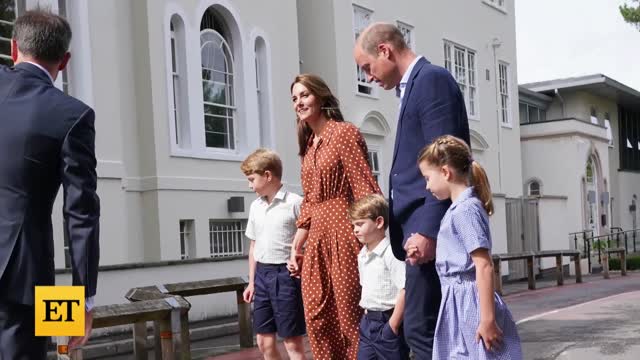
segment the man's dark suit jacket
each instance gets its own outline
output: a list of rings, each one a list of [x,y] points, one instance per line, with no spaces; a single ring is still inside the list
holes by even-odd
[[[457,83],[446,69],[432,64],[422,57],[414,66],[406,85],[398,122],[392,166],[390,173],[390,239],[394,255],[401,260],[405,259],[404,241],[414,232],[436,240],[441,220],[450,205],[450,201],[439,201],[425,188],[426,184],[418,168],[417,159],[419,152],[436,138],[442,135],[451,135],[461,138],[469,144],[469,130],[465,104]]]
[[[44,71],[31,63],[21,63],[12,68],[0,66],[0,301],[29,305],[34,304],[34,285],[54,285],[54,248],[51,217],[53,204],[61,184],[64,190],[64,207],[65,231],[68,236],[71,256],[73,285],[84,285],[86,297],[95,295],[96,291],[99,256],[99,199],[96,193],[97,178],[96,173],[94,114],[92,108],[58,90]]]

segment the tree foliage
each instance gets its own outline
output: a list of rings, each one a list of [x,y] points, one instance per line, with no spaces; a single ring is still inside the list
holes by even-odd
[[[640,31],[640,0],[631,0],[632,4],[625,4],[620,6],[619,9],[622,16],[626,22],[635,26]]]

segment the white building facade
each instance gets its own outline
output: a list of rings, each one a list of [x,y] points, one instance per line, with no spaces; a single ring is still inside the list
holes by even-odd
[[[522,163],[525,195],[539,203],[540,209],[540,249],[583,248],[581,233],[573,237],[572,233],[589,232],[596,236],[637,229],[635,203],[640,190],[640,92],[602,74],[525,84],[520,87],[519,106],[521,129]],[[633,234],[628,234],[627,243],[629,251],[634,251]],[[624,246],[624,237],[616,238],[612,246]]]
[[[288,87],[299,72],[313,72],[323,76],[340,100],[345,118],[360,127],[369,145],[371,162],[381,186],[386,193],[399,103],[393,92],[386,92],[364,81],[351,56],[356,34],[372,21],[396,22],[406,34],[410,47],[433,63],[449,68],[463,91],[469,115],[474,157],[487,169],[497,210],[491,221],[495,252],[508,252],[506,200],[522,196],[514,4],[507,0],[460,0],[444,2],[363,0],[354,2],[331,0],[279,0],[275,1],[227,0],[152,0],[120,1],[16,0],[11,3],[14,13],[3,13],[0,58],[8,63],[5,42],[15,14],[41,5],[66,15],[74,32],[70,67],[56,85],[92,106],[96,112],[96,147],[101,205],[101,265],[108,267],[101,273],[97,304],[120,303],[126,290],[133,286],[247,275],[246,247],[243,231],[253,197],[239,168],[241,160],[259,146],[271,147],[281,155],[284,165],[284,182],[292,191],[301,192],[295,121]],[[219,295],[213,300],[194,301],[191,316],[197,319],[233,313],[236,297]],[[56,202],[54,218],[56,265],[61,283],[68,280],[60,201]]]

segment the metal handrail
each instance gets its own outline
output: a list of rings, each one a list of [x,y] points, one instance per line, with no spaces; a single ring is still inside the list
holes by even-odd
[[[583,244],[582,251],[582,258],[588,258],[588,269],[591,270],[591,259],[592,251],[597,250],[598,263],[602,264],[602,249],[610,248],[614,240],[616,247],[620,247],[621,239],[624,241],[624,249],[630,253],[629,242],[631,239],[633,252],[637,252],[637,246],[636,241],[639,236],[637,235],[640,229],[627,230],[625,231],[618,227],[613,227],[610,229],[615,230],[607,234],[595,236],[593,234],[593,230],[584,230],[580,232],[574,232],[569,234],[570,239],[573,237],[575,249],[579,249],[578,244],[578,235],[581,234]],[[587,236],[588,232],[591,236]]]

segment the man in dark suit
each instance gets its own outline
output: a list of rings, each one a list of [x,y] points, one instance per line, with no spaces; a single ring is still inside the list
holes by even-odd
[[[358,39],[354,52],[356,62],[366,73],[369,81],[374,81],[386,90],[395,88],[401,100],[392,165],[390,175],[390,238],[394,255],[401,260],[407,260],[404,330],[408,343],[418,359],[432,359],[433,340],[441,296],[440,284],[435,268],[435,254],[436,240],[441,220],[450,205],[450,201],[438,201],[425,188],[425,182],[419,171],[417,164],[417,154],[437,137],[446,134],[458,137],[469,143],[469,128],[463,97],[456,82],[446,69],[432,64],[423,57],[417,55],[407,46],[400,30],[392,24],[376,23],[366,28]],[[407,258],[407,251],[413,255]]]
[[[11,45],[12,58],[16,65],[11,68],[0,66],[0,359],[45,359],[47,337],[34,337],[34,285],[54,285],[54,249],[51,214],[55,198],[62,183],[64,191],[64,205],[65,231],[68,237],[71,257],[73,285],[84,286],[87,299],[85,336],[71,339],[70,348],[84,344],[91,330],[91,308],[96,291],[99,254],[99,201],[96,191],[97,178],[96,173],[94,113],[91,108],[54,87],[54,80],[70,59],[68,51],[72,31],[65,19],[53,14],[39,10],[27,12],[16,20]]]

